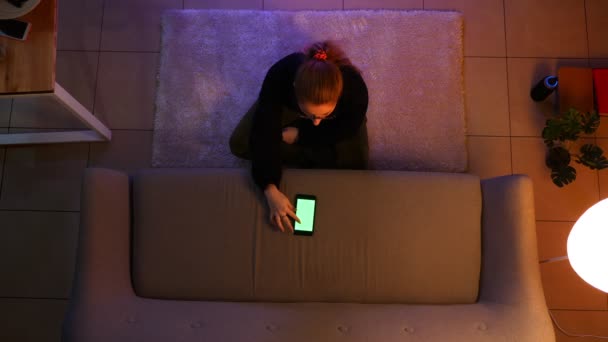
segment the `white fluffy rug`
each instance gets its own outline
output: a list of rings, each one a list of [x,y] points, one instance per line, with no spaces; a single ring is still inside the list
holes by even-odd
[[[233,129],[257,97],[266,72],[271,65],[287,54],[298,51],[311,42],[330,39],[339,43],[355,65],[360,68],[369,90],[368,129],[370,152],[370,168],[377,169],[458,172],[466,171],[466,158],[463,83],[463,16],[458,12],[378,10],[330,11],[181,10],[165,12],[162,22],[162,43],[153,145],[153,167],[236,167],[249,165],[231,155],[228,142]]]

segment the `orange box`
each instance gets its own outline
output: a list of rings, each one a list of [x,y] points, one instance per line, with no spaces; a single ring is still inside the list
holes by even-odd
[[[560,113],[563,113],[572,107],[582,112],[589,112],[594,110],[593,75],[591,68],[569,67],[561,67],[558,71],[558,87],[559,109]]]

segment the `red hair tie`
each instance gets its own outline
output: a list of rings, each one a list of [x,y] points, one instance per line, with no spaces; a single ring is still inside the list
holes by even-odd
[[[321,49],[319,49],[315,54],[313,57],[314,59],[321,60],[326,60],[327,58],[327,54],[325,50]]]

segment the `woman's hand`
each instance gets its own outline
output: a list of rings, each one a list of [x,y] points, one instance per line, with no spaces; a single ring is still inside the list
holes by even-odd
[[[292,144],[296,142],[298,138],[298,132],[299,134],[298,128],[294,127],[285,127],[282,132],[282,139],[285,143],[290,144]]]
[[[293,232],[293,228],[291,222],[290,217],[294,219],[298,222],[302,221],[296,216],[294,207],[286,196],[278,190],[274,184],[270,184],[264,191],[270,210],[270,221],[274,225],[281,229],[282,232],[286,232],[284,226],[286,226]]]

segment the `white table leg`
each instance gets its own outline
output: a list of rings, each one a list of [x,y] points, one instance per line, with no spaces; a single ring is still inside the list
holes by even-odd
[[[93,142],[106,142],[111,140],[112,134],[110,130],[57,83],[55,83],[54,94],[55,98],[75,115],[80,121],[93,130],[58,132],[30,133],[6,134],[0,134],[0,145],[24,145],[37,144],[60,143]]]

